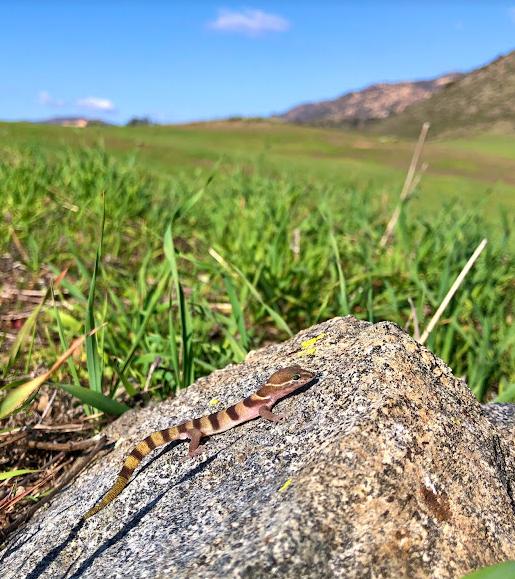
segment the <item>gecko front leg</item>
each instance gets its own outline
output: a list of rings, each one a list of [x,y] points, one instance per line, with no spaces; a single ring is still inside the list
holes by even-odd
[[[197,456],[203,452],[205,447],[199,444],[204,434],[200,429],[192,429],[187,431],[190,441],[188,453],[190,458]]]
[[[269,407],[265,406],[262,406],[259,410],[259,415],[263,418],[269,421],[274,422],[278,422],[282,420],[287,418],[286,415],[282,414],[274,414]]]

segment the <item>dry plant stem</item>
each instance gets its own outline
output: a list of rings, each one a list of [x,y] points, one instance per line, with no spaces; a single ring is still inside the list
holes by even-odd
[[[400,215],[400,211],[403,204],[417,185],[419,181],[414,182],[415,174],[427,135],[430,125],[427,121],[422,126],[418,141],[413,154],[411,161],[400,196],[400,201],[393,213],[382,237],[380,243],[380,247],[385,247],[389,241],[392,235]]]
[[[14,436],[11,439],[4,442],[0,443],[0,449],[6,447],[10,446],[26,437],[28,433],[26,432],[28,431],[24,430],[16,436]]]
[[[213,248],[210,247],[208,251],[209,254],[219,263],[225,268],[230,270],[230,267],[226,260]]]
[[[419,341],[423,345],[438,322],[440,318],[450,301],[479,256],[487,244],[487,239],[483,239],[467,262],[444,298],[442,302],[427,326]]]
[[[39,508],[45,504],[61,489],[66,485],[85,468],[104,446],[107,440],[103,435],[99,437],[95,446],[86,456],[77,460],[72,467],[71,467],[57,487],[26,511],[22,516],[18,518],[10,525],[0,533],[0,541],[3,541],[9,534],[15,530],[32,516]]]
[[[28,441],[28,447],[34,449],[39,449],[55,451],[72,452],[79,450],[83,450],[92,446],[96,444],[98,439],[96,437],[89,439],[83,440],[64,443],[59,443],[39,441]]]
[[[36,424],[31,428],[34,430],[52,431],[71,432],[76,432],[90,429],[91,427],[90,425],[81,423],[69,423],[71,424],[55,425]]]
[[[300,228],[295,228],[293,231],[291,246],[291,249],[295,260],[298,260],[300,256],[300,249],[301,237]]]
[[[13,241],[15,246],[18,251],[21,258],[24,263],[28,264],[30,261],[29,255],[23,246],[16,233],[14,229],[12,229],[11,232],[11,237]]]
[[[55,390],[52,394],[51,398],[38,421],[38,424],[41,424],[45,419],[49,413],[52,407],[54,401],[57,394],[57,390]]]
[[[0,437],[7,436],[12,436],[24,430],[24,427],[16,427],[9,431],[4,432],[0,432]]]
[[[421,340],[420,339],[420,331],[416,309],[414,305],[413,300],[409,296],[408,300],[410,307],[411,312],[410,317],[411,317],[413,321],[414,331],[414,339],[417,341]]]
[[[155,371],[160,364],[161,362],[161,357],[157,356],[152,363],[149,369],[146,381],[143,390],[145,392],[147,392],[149,388],[152,377]]]

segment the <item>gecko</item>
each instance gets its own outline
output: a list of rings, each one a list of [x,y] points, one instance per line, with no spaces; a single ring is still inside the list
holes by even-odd
[[[202,438],[221,433],[245,422],[261,417],[272,422],[276,422],[286,417],[280,414],[274,414],[271,409],[276,402],[317,379],[315,373],[296,365],[283,368],[272,374],[268,379],[255,393],[224,410],[197,418],[166,429],[154,432],[141,441],[127,457],[119,474],[114,484],[96,504],[84,514],[83,519],[91,517],[107,506],[121,493],[128,483],[132,475],[144,458],[156,448],[167,444],[172,441],[189,439],[189,457],[193,458],[203,452],[203,446],[199,446]]]

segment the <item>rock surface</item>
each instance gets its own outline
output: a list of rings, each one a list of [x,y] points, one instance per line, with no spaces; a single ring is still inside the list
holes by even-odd
[[[308,329],[287,342],[250,354],[245,364],[229,367],[195,383],[177,398],[125,415],[109,427],[108,436],[121,439],[115,450],[98,461],[12,537],[0,556],[0,576],[6,579],[21,577],[181,577],[458,577],[472,569],[515,557],[515,454],[508,441],[515,431],[514,414],[510,405],[485,410],[443,362],[391,323],[372,324],[339,317]],[[278,368],[294,363],[321,373],[321,380],[307,390],[280,402],[275,409],[290,417],[277,425],[259,419],[207,440],[205,454],[185,462],[186,444],[155,452],[116,501],[84,524],[79,518],[112,483],[127,452],[149,432],[222,408],[255,391],[262,380]]]

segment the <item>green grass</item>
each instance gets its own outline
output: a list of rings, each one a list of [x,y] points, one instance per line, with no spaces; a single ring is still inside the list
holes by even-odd
[[[500,159],[508,159],[515,162],[515,138],[510,135],[497,135],[485,134],[481,135],[472,136],[466,139],[455,139],[446,141],[446,145],[457,150],[472,151],[477,152],[484,156],[490,156],[495,164]]]
[[[1,149],[2,217],[8,225],[0,230],[0,251],[19,257],[13,234],[24,249],[26,267],[36,275],[47,267],[55,275],[69,267],[53,303],[46,301],[35,324],[28,328],[4,376],[6,393],[19,375],[51,363],[78,334],[107,322],[107,326],[88,342],[84,359],[62,367],[52,380],[82,400],[87,413],[100,397],[84,395],[81,389],[126,403],[148,396],[163,398],[209,371],[243,359],[248,351],[266,342],[280,340],[316,322],[347,313],[372,321],[391,320],[413,332],[409,299],[414,303],[422,330],[479,241],[486,236],[491,240],[429,339],[428,346],[449,364],[456,375],[465,377],[479,399],[515,398],[510,385],[513,381],[513,335],[510,331],[513,260],[509,250],[512,240],[506,212],[497,210],[510,186],[505,184],[485,195],[488,185],[472,176],[434,175],[429,186],[425,182],[400,220],[393,244],[383,252],[378,246],[404,174],[388,162],[383,147],[391,146],[407,166],[410,153],[408,144],[375,142],[370,158],[339,158],[334,148],[350,146],[359,136],[302,128],[303,142],[295,142],[295,127],[258,127],[251,136],[237,127],[102,129],[106,149],[80,147],[80,143],[98,141],[98,133],[27,125],[3,125],[5,143]],[[453,205],[451,192],[467,192],[467,199]],[[136,142],[145,142],[135,156],[131,154]],[[175,161],[167,166],[167,154]]]
[[[323,129],[263,122],[259,123],[218,123],[171,127],[92,127],[84,129],[40,125],[0,123],[0,146],[43,149],[53,156],[68,146],[76,148],[101,144],[118,158],[131,159],[137,164],[158,174],[165,176],[208,170],[221,161],[224,169],[244,166],[251,170],[303,179],[317,187],[321,180],[340,187],[373,188],[388,204],[396,200],[412,153],[413,143],[334,129]],[[515,137],[503,136],[498,138],[485,136],[464,141],[430,141],[425,147],[424,158],[430,165],[412,205],[414,215],[436,214],[442,208],[442,202],[454,200],[468,208],[483,202],[483,211],[490,223],[497,223],[500,208],[515,210]]]

